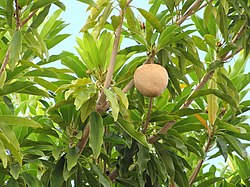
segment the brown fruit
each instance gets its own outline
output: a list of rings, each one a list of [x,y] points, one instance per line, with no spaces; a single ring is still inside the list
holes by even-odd
[[[156,64],[144,64],[136,69],[134,76],[134,84],[138,91],[143,95],[149,97],[155,97],[161,95],[167,86],[168,82],[168,74],[165,68],[160,65]]]

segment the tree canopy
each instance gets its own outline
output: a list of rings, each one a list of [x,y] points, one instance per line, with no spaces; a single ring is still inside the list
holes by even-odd
[[[81,29],[82,37],[76,37],[75,53],[59,49],[51,55],[51,49],[67,38],[70,34],[62,34],[64,28],[69,25],[62,20],[60,14],[68,8],[59,0],[0,0],[0,186],[14,187],[25,186],[32,187],[87,186],[96,187],[100,186],[109,187],[158,187],[162,186],[177,187],[202,186],[223,187],[250,187],[250,158],[248,153],[250,140],[249,112],[250,106],[249,92],[250,73],[247,69],[250,49],[250,2],[246,0],[158,0],[142,1],[148,8],[140,8],[133,4],[135,0],[77,0],[88,6],[87,12],[79,12],[79,15],[87,17],[86,22]],[[167,88],[160,96],[152,98],[142,95],[134,86],[134,73],[139,66],[150,63],[158,64],[167,70],[169,78]],[[219,167],[210,160],[221,157],[225,162]]]

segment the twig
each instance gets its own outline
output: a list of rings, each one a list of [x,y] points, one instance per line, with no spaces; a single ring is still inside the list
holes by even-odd
[[[149,124],[151,111],[152,110],[152,106],[153,98],[149,98],[148,110],[145,123],[143,124],[143,128],[142,133],[144,133],[145,134],[147,130]]]
[[[90,127],[88,123],[84,129],[82,137],[78,143],[78,146],[77,146],[79,149],[79,155],[81,155],[81,154],[84,149],[89,138]]]
[[[0,69],[0,78],[7,65],[9,60],[10,52],[9,47],[8,49],[4,59],[3,63]]]
[[[20,13],[18,4],[18,0],[15,0],[15,7],[16,11],[15,9],[16,13],[16,30],[19,30],[20,24]]]
[[[196,1],[188,11],[188,12],[178,19],[176,23],[179,25],[183,23],[187,18],[188,17],[196,12],[195,10],[197,10],[202,2],[204,1],[202,0],[196,0]]]
[[[198,174],[201,168],[204,161],[205,161],[205,157],[200,160],[199,161],[189,180],[189,186],[191,187],[194,182],[194,181]],[[206,145],[204,151],[205,156],[209,150],[211,146],[212,141],[214,132],[214,128],[213,128],[210,135],[209,135],[207,144]]]
[[[20,27],[22,27],[35,15],[38,10],[36,10],[32,12],[24,21],[20,23]]]

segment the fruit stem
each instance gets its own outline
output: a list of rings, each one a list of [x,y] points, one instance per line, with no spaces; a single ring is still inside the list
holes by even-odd
[[[142,133],[145,134],[147,130],[149,124],[151,111],[152,109],[153,98],[150,97],[149,99],[148,110],[145,123],[143,124],[143,128]]]

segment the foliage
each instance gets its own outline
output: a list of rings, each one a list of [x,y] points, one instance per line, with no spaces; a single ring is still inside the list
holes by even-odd
[[[138,8],[131,1],[121,0],[116,1],[104,0],[78,0],[88,5],[88,18],[81,30],[83,38],[77,38],[76,54],[65,51],[55,54],[50,54],[50,50],[70,35],[60,33],[67,25],[60,18],[60,14],[67,8],[60,0],[0,0],[0,7],[0,144],[0,186],[28,186],[33,187],[52,186],[118,186],[168,186],[172,187],[199,186],[235,186],[239,187],[250,186],[250,162],[248,153],[250,137],[250,128],[247,122],[250,102],[246,97],[249,89],[250,75],[246,70],[250,47],[249,33],[250,3],[246,0],[197,1],[193,0],[151,0],[148,4],[149,10]],[[150,62],[161,64],[169,73],[169,85],[162,95],[153,99],[152,108],[148,108],[149,99],[141,95],[133,86],[133,74],[139,65]],[[226,166],[218,167],[204,161],[223,156]],[[126,38],[136,44],[122,47]],[[141,129],[148,120],[149,125],[145,132]],[[58,8],[51,12],[53,6]]]

